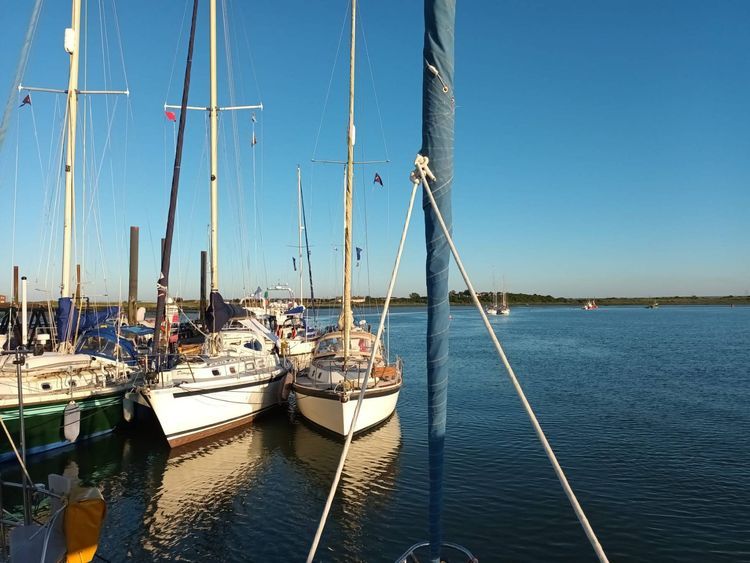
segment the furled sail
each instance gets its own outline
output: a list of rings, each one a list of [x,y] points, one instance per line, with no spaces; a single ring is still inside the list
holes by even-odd
[[[426,278],[428,305],[427,350],[428,402],[428,429],[430,488],[429,519],[430,561],[439,561],[442,538],[441,516],[443,500],[443,453],[445,436],[448,375],[448,359],[449,293],[448,281],[450,250],[428,198],[423,195],[423,206],[425,217],[426,253]],[[436,179],[431,186],[437,205],[448,227],[452,231],[451,192],[453,175],[454,113],[455,108],[453,88],[454,60],[455,0],[425,0],[425,17],[423,89],[422,143],[421,154],[429,158],[429,165]]]

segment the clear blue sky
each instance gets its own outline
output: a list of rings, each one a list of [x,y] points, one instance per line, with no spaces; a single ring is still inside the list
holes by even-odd
[[[614,2],[459,1],[456,38],[456,174],[454,188],[454,235],[477,287],[488,291],[504,275],[508,290],[561,296],[742,295],[750,290],[750,48],[748,1],[618,1]],[[280,281],[296,283],[290,258],[296,253],[296,163],[302,164],[317,293],[328,296],[340,292],[342,200],[342,167],[310,163],[310,159],[344,159],[348,39],[336,57],[347,2],[292,0],[288,2],[231,2],[228,21],[233,49],[234,94],[226,87],[227,63],[221,51],[221,105],[263,102],[266,109],[258,116],[254,182],[249,113],[237,114],[237,166],[232,118],[224,113],[222,129],[220,289],[227,297]],[[141,226],[141,298],[155,296],[158,240],[163,236],[173,153],[173,125],[164,119],[162,104],[179,102],[187,40],[187,1],[116,3],[125,70],[121,61],[112,0],[103,1],[106,36],[101,35],[99,5],[90,6],[87,75],[89,89],[130,87],[130,99],[96,98],[85,113],[91,121],[86,148],[87,193],[78,200],[79,261],[83,255],[88,294],[116,299],[127,292],[127,227]],[[367,256],[354,275],[357,294],[383,295],[407,201],[410,169],[421,140],[422,3],[415,1],[361,1],[357,85],[357,159],[391,159],[391,163],[357,169],[355,242]],[[18,263],[36,287],[57,296],[61,223],[53,198],[60,176],[55,159],[61,100],[50,94],[33,94],[33,107],[17,110],[0,155],[0,197],[4,203],[4,243],[0,248],[0,292],[8,293],[12,262]],[[208,213],[205,116],[191,111],[188,124],[171,290],[189,298],[198,295],[198,251],[206,248]],[[61,45],[70,18],[68,2],[45,2],[23,83],[65,88],[68,58]],[[0,53],[0,95],[8,94],[31,9],[30,1],[5,12],[3,49]],[[416,213],[396,293],[425,292],[422,211]],[[207,104],[207,2],[202,3],[190,104]],[[12,202],[16,192],[16,235],[12,236]],[[385,188],[372,185],[375,170],[384,178]],[[454,269],[452,288],[465,289]]]

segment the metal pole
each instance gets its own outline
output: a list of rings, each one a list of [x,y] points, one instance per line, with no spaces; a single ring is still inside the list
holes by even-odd
[[[210,60],[210,176],[210,246],[211,268],[211,293],[219,292],[218,271],[218,110],[217,65],[216,0],[210,0],[210,36],[209,40]]]
[[[27,278],[24,276],[21,281],[22,287],[22,307],[21,312],[22,316],[21,320],[22,324],[22,345],[25,349],[27,347],[28,339],[28,322],[27,299]]]
[[[75,164],[78,88],[80,31],[81,9],[81,0],[72,0],[72,20],[71,27],[66,32],[66,49],[71,56],[67,100],[67,122],[68,120],[65,171],[65,189],[62,268],[61,283],[61,298],[70,298],[70,272],[72,252],[72,243]]]
[[[16,363],[19,419],[19,426],[21,457],[25,468],[26,464],[26,451],[25,426],[23,404],[23,389],[22,366],[25,363],[27,335],[27,280],[25,276],[21,278],[22,320],[22,341],[21,345],[17,347],[15,365]],[[27,480],[25,470],[22,475],[23,494],[24,522],[26,526],[31,524],[31,511],[28,495],[28,486],[32,485]]]

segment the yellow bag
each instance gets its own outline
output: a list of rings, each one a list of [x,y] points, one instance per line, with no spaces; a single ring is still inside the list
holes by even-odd
[[[97,550],[99,537],[103,521],[106,514],[106,504],[98,488],[77,488],[70,492],[68,505],[65,510],[64,521],[64,528],[67,547],[67,563],[87,563],[92,561]]]

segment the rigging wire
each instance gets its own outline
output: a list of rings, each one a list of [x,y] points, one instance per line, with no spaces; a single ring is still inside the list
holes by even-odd
[[[164,99],[164,103],[166,106],[171,90],[178,53],[182,44],[182,38],[185,26],[186,15],[188,11],[188,8],[191,4],[190,0],[186,0],[181,22],[179,26],[179,33],[175,45],[173,57],[168,81],[167,82],[167,90]]]
[[[25,74],[29,56],[33,43],[37,28],[43,0],[36,0],[34,4],[16,69],[16,73],[14,77],[0,124],[0,149],[2,148],[11,118],[15,111],[17,102],[18,88]]]
[[[239,237],[240,272],[243,295],[247,294],[249,279],[249,260],[247,234],[243,226],[245,222],[245,203],[242,174],[240,163],[240,148],[238,120],[236,112],[230,111],[232,125],[234,168],[236,179],[235,187],[237,202],[235,208],[237,214]],[[236,84],[232,54],[232,37],[229,22],[229,11],[226,0],[222,0],[222,19],[224,35],[225,54],[230,102],[232,106],[237,105]]]
[[[416,195],[419,184],[413,181],[412,190],[400,241],[387,291],[385,300],[379,323],[375,340],[363,381],[360,387],[360,392],[355,409],[352,422],[343,448],[339,462],[315,536],[307,557],[307,563],[312,563],[323,532],[344,467],[362,404],[368,388],[367,386],[379,348],[385,323],[398,272]]]
[[[385,155],[385,160],[389,161],[385,132],[379,101],[377,94],[376,84],[374,76],[373,66],[371,60],[365,32],[364,22],[363,21],[362,13],[360,10],[360,15],[358,21],[363,41],[368,69],[370,74],[372,89],[380,127],[381,134]]]
[[[349,0],[345,0],[346,7],[344,12],[339,39],[329,80],[327,91],[325,97],[320,121],[314,144],[313,153],[313,159],[315,159],[317,153],[317,149],[329,99],[336,68],[346,25],[348,21],[349,9]]]
[[[466,271],[450,232],[444,221],[427,179],[435,180],[428,166],[429,159],[418,154],[414,175],[421,181],[425,192],[458,268],[471,295],[475,306],[479,312],[485,327],[503,364],[525,410],[565,493],[598,558],[602,563],[608,560],[598,539],[575,495],[539,422],[520,384],[499,340],[489,321]]]

